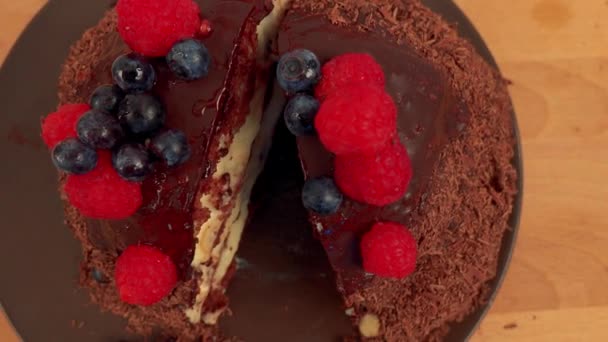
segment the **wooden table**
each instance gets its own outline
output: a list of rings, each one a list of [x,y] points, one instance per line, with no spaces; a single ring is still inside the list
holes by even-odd
[[[608,341],[608,0],[484,0],[456,0],[480,31],[493,52],[505,75],[514,82],[511,88],[523,137],[525,164],[525,203],[521,229],[514,259],[505,283],[489,315],[472,341]],[[0,61],[2,61],[23,28],[46,0],[0,0]],[[16,338],[4,320],[0,319],[0,342],[15,342]]]

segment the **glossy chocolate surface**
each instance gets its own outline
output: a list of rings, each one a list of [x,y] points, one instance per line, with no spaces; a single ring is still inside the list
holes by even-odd
[[[386,89],[396,103],[398,110],[398,134],[412,161],[414,176],[404,197],[393,204],[383,207],[376,207],[346,200],[337,214],[325,217],[312,214],[313,226],[318,222],[323,227],[318,236],[326,250],[332,265],[339,274],[341,290],[351,293],[361,286],[365,286],[366,275],[361,266],[358,243],[360,235],[368,230],[376,221],[397,221],[411,226],[410,213],[418,208],[421,199],[424,195],[443,146],[463,129],[469,115],[466,107],[453,93],[442,74],[405,47],[396,50],[395,45],[373,34],[362,34],[333,26],[325,18],[291,14],[285,22],[279,41],[281,53],[297,48],[306,48],[315,52],[322,62],[344,53],[358,52],[371,54],[383,68],[386,76]],[[333,176],[333,156],[322,145],[317,137],[299,137],[298,141],[299,151],[306,177]]]
[[[151,60],[158,75],[156,84],[152,91],[163,103],[167,112],[166,126],[184,131],[193,150],[192,157],[183,165],[176,168],[168,168],[160,163],[155,164],[154,172],[143,182],[142,188],[144,199],[142,207],[135,215],[123,220],[106,220],[88,219],[90,240],[99,248],[120,251],[129,245],[141,243],[155,245],[173,257],[183,277],[187,274],[193,253],[192,210],[200,181],[208,167],[206,159],[208,143],[221,102],[221,98],[225,93],[225,81],[231,61],[230,57],[242,25],[246,18],[251,15],[256,15],[254,1],[226,1],[216,0],[199,2],[203,16],[213,24],[213,34],[202,40],[212,56],[212,63],[208,77],[189,82],[177,79],[170,71],[162,58]],[[103,58],[98,69],[94,71],[90,84],[91,90],[98,85],[112,82],[109,66],[116,57],[128,50],[117,32],[113,38],[114,44]]]

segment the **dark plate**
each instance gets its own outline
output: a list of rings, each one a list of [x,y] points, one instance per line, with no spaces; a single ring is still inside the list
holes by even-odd
[[[98,307],[89,303],[87,293],[77,287],[78,267],[81,258],[79,245],[63,223],[62,205],[57,194],[56,173],[39,136],[39,118],[54,109],[57,103],[56,86],[61,66],[72,43],[77,40],[85,29],[95,24],[111,1],[51,0],[33,20],[16,44],[0,72],[0,103],[2,107],[0,155],[3,159],[0,175],[2,186],[0,206],[3,225],[0,241],[0,300],[6,311],[24,341],[101,341],[140,340],[124,332],[124,322],[112,314],[99,312]],[[280,226],[282,222],[268,222],[257,218],[244,240],[241,253],[249,263],[239,271],[230,291],[235,315],[223,323],[224,329],[252,341],[325,341],[335,339],[349,327],[342,310],[321,250],[308,233],[279,235],[264,228],[270,225]],[[518,142],[515,164],[519,172],[519,193],[510,222],[512,228],[504,237],[500,254],[498,277],[491,283],[495,294],[503,279],[511,256],[519,223],[522,195],[522,175],[521,148]],[[457,23],[462,34],[473,42],[483,57],[495,66],[493,58],[477,32],[460,10],[449,0],[428,0],[424,2],[451,22]],[[448,341],[464,341],[475,329],[489,308],[492,301],[452,327]],[[299,219],[290,217],[286,224],[306,226],[305,215]],[[265,253],[253,253],[253,244],[268,245]],[[258,210],[273,211],[271,204]],[[283,192],[279,184],[275,191]],[[266,220],[275,216],[266,214]]]

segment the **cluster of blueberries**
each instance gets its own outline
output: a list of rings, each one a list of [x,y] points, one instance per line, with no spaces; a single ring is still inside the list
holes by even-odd
[[[117,172],[124,178],[130,181],[141,181],[151,172],[154,161],[160,159],[170,166],[178,166],[190,158],[191,151],[184,133],[175,129],[164,129],[166,113],[162,103],[149,93],[156,81],[156,73],[152,65],[144,58],[134,53],[130,53],[117,57],[112,66],[112,75],[116,85],[103,85],[96,89],[91,96],[90,105],[92,109],[84,114],[77,123],[76,128],[78,138],[70,138],[59,143],[54,149],[52,154],[55,165],[60,169],[73,174],[84,174],[94,169],[97,163],[97,150],[102,149],[112,150],[112,163]],[[166,61],[173,74],[180,79],[193,80],[204,77],[208,74],[211,58],[205,46],[197,40],[187,39],[175,44],[166,57]]]
[[[314,87],[321,79],[321,64],[317,56],[311,51],[304,49],[298,49],[285,54],[280,58],[277,68],[277,80],[282,88],[290,97],[285,107],[283,115],[287,127],[294,136],[315,135],[314,120],[320,106],[319,101],[311,94]],[[339,208],[343,200],[343,195],[337,187],[333,179],[329,177],[321,177],[307,180],[302,191],[302,200],[305,208],[322,215],[334,214]]]

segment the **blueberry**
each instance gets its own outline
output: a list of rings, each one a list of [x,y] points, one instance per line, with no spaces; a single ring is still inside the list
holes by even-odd
[[[321,73],[320,69],[321,65],[318,59],[314,53],[308,50],[300,49],[284,54],[280,59],[277,68],[277,78],[280,85],[287,92],[292,93],[310,90],[320,79]]]
[[[130,53],[118,57],[112,64],[112,72],[113,78],[117,85],[126,92],[133,93],[140,93],[148,91],[152,88],[156,80],[156,74],[151,64],[147,62],[144,58],[134,53]]]
[[[150,150],[157,156],[165,161],[168,166],[176,166],[183,163],[188,160],[191,154],[191,150],[188,144],[185,134],[181,131],[172,129],[162,132],[153,138],[150,143]]]
[[[115,85],[102,85],[95,90],[92,95],[90,101],[91,108],[110,113],[115,113],[120,103],[124,97],[124,93],[121,88]]]
[[[120,105],[118,112],[118,118],[121,124],[127,128],[131,132],[137,135],[148,134],[153,133],[164,125],[166,115],[162,104],[153,96],[146,94],[140,94],[136,95],[127,95]]]
[[[319,109],[319,102],[312,96],[305,94],[297,94],[289,100],[284,111],[284,117],[287,128],[296,136],[305,135],[314,135],[315,132],[314,127],[314,119]]]
[[[96,268],[95,268],[91,270],[91,276],[96,282],[101,283],[108,283],[110,280],[106,277],[102,271]]]
[[[142,181],[152,170],[152,162],[149,154],[143,145],[137,144],[125,144],[115,151],[112,156],[113,165],[118,174],[127,180],[132,181]]]
[[[337,211],[341,204],[343,199],[343,195],[339,190],[332,179],[327,177],[323,177],[321,178],[311,179],[305,182],[302,192],[302,199],[304,207],[321,215],[333,214]]]
[[[61,142],[55,146],[52,152],[53,161],[57,168],[66,172],[76,174],[83,174],[92,170],[97,165],[97,154],[95,150],[87,146],[75,138],[70,138]]]
[[[77,134],[81,141],[87,145],[96,149],[110,149],[117,145],[124,137],[124,133],[120,124],[116,118],[112,115],[98,110],[91,110],[83,115],[79,120],[77,124]]]
[[[166,57],[167,64],[176,77],[186,80],[195,80],[207,76],[211,62],[211,58],[207,49],[202,43],[194,39],[188,39],[179,42],[174,45]]]

